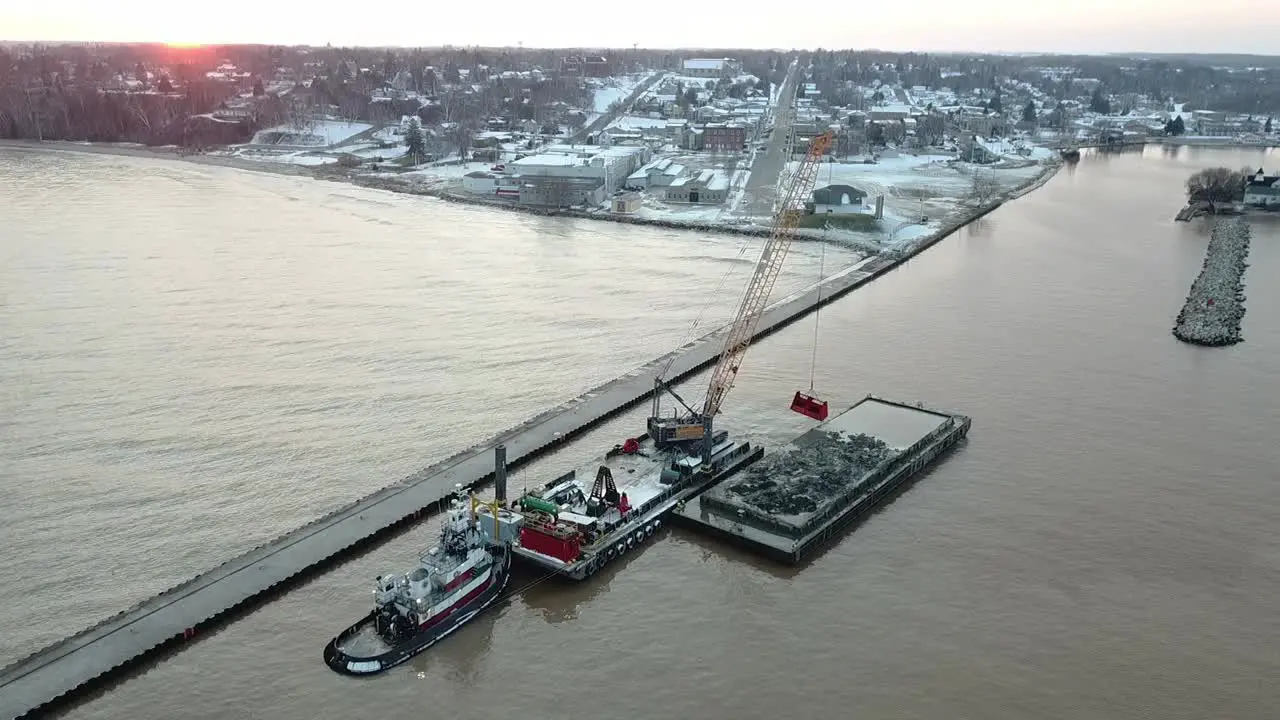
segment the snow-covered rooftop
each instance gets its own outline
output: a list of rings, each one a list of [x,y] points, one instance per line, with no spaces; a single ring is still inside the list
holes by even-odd
[[[683,68],[687,70],[710,70],[719,71],[725,68],[728,59],[707,59],[688,59],[683,61]]]
[[[513,161],[512,164],[523,166],[543,167],[548,166],[570,166],[582,164],[585,159],[575,155],[548,152],[529,156]]]
[[[727,190],[729,186],[729,180],[725,175],[717,170],[712,169],[708,169],[701,172],[698,179],[709,190]]]

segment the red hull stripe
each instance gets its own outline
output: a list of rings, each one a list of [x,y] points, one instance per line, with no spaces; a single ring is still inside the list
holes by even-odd
[[[452,580],[444,586],[444,591],[447,592],[451,591],[463,585],[470,580],[475,578],[476,574],[475,568],[469,569]]]
[[[497,575],[491,574],[490,578],[480,586],[470,592],[448,608],[424,622],[420,624],[420,628],[426,629],[448,617],[458,608],[465,605],[476,598],[492,585]]]

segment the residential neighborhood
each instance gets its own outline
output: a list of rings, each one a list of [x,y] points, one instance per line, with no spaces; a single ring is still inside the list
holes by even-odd
[[[1148,142],[1275,144],[1278,137],[1271,112],[1280,102],[1280,82],[1274,75],[1227,67],[1181,72],[1185,63],[1048,57],[937,56],[856,51],[735,51],[436,49],[116,46],[10,46],[0,50],[0,136],[140,143],[275,167],[286,166],[473,201],[705,224],[748,225],[765,223],[773,210],[766,193],[782,172],[793,171],[808,142],[825,131],[833,136],[816,189],[802,204],[811,228],[875,228],[884,236],[922,232],[967,202],[1024,184],[1082,147],[1122,148]],[[1223,93],[1211,78],[1231,78],[1235,94]],[[1250,198],[1275,190],[1263,175]],[[1253,94],[1237,90],[1247,80]]]

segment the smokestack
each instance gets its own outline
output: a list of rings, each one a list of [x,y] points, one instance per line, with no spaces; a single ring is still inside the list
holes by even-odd
[[[500,502],[505,502],[507,495],[507,473],[506,450],[505,445],[499,444],[495,449],[495,499]]]

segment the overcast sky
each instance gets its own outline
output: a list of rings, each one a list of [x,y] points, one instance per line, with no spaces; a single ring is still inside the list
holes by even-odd
[[[642,0],[635,2],[572,0],[490,0],[475,2],[440,0],[357,2],[266,0],[216,0],[198,3],[151,0],[0,0],[0,40],[147,41],[183,43],[237,43],[432,46],[442,44],[549,47],[649,47],[876,48],[898,50],[1019,52],[1203,52],[1280,53],[1280,6],[1271,0],[969,0],[884,0],[873,3],[845,2],[788,3],[759,0]]]

